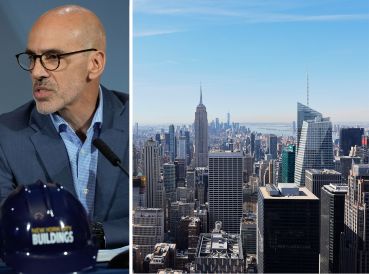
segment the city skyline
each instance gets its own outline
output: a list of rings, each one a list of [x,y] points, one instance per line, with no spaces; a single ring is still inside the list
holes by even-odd
[[[288,123],[296,120],[296,102],[306,104],[307,74],[309,74],[310,108],[324,110],[324,117],[330,117],[333,123],[343,122],[368,122],[369,110],[358,102],[369,100],[369,51],[369,37],[364,34],[369,32],[369,3],[342,1],[311,1],[307,2],[283,1],[155,1],[135,0],[133,4],[134,17],[133,22],[133,88],[133,122],[146,125],[167,123],[192,124],[194,111],[197,104],[201,84],[203,93],[203,101],[207,108],[209,122],[217,117],[226,122],[226,113],[231,112],[231,120],[242,123],[253,122],[277,122]]]

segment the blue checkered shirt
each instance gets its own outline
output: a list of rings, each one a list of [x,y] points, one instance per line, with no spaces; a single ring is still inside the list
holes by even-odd
[[[49,114],[53,123],[64,143],[68,154],[75,188],[78,198],[91,217],[93,215],[96,179],[97,170],[98,152],[96,148],[92,144],[93,139],[99,136],[102,122],[103,110],[103,101],[102,92],[100,88],[99,97],[99,102],[97,110],[96,110],[90,126],[87,131],[85,142],[82,142],[70,125],[59,115],[57,113]]]

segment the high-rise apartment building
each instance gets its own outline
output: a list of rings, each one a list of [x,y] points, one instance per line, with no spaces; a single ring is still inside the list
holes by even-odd
[[[242,193],[243,171],[243,154],[238,152],[215,152],[213,153],[209,153],[209,167],[208,190],[209,214],[209,221],[211,226],[215,224],[216,221],[221,221],[224,230],[230,233],[239,233],[240,222],[242,215]],[[210,227],[211,230],[214,227]]]
[[[258,263],[258,272],[263,273],[289,273],[293,272],[298,273],[317,273],[319,269],[319,199],[304,187],[298,187],[294,184],[288,183],[279,183],[278,187],[271,185],[259,188],[258,205],[258,229],[257,233],[258,241],[257,251]]]
[[[317,117],[313,120],[304,121],[302,128],[300,141],[295,164],[295,183],[301,186],[305,186],[305,169],[334,169],[332,134],[332,124],[328,118]]]
[[[137,208],[133,213],[133,227],[132,231],[133,245],[137,251],[141,254],[141,258],[144,259],[146,255],[152,252],[155,245],[164,241],[164,213],[162,209],[156,208]],[[137,262],[142,264],[144,262]]]
[[[353,165],[348,182],[348,191],[345,198],[344,229],[344,231],[341,235],[341,257],[340,272],[363,273],[369,273],[369,164],[360,164],[358,165]]]
[[[194,156],[195,163],[195,167],[206,167],[208,164],[208,124],[207,113],[206,108],[202,101],[202,91],[200,88],[200,102],[196,109],[194,126],[195,128],[195,158]]]
[[[320,225],[320,273],[339,273],[340,253],[340,235],[344,228],[344,214],[345,194],[348,192],[347,185],[330,184],[322,186],[321,195],[321,199],[320,206],[321,204]]]
[[[158,204],[157,194],[158,192],[158,184],[160,177],[160,168],[159,147],[157,142],[152,139],[145,142],[144,149],[144,159],[143,172],[146,178],[147,189],[146,190],[146,203],[148,208],[161,208],[163,204]]]

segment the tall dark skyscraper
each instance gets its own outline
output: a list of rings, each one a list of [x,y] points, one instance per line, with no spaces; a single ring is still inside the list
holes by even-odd
[[[278,187],[271,185],[259,188],[258,201],[258,225],[257,229],[258,245],[257,251],[258,263],[258,273],[318,273],[319,267],[319,199],[304,187],[297,188],[295,184],[285,183],[279,183]]]
[[[268,146],[269,154],[273,155],[272,156],[272,159],[277,159],[277,147],[278,139],[276,135],[272,134],[271,133],[268,137]]]
[[[320,273],[339,273],[340,251],[340,235],[344,228],[344,213],[345,195],[347,192],[347,185],[329,184],[331,185],[324,185],[321,191],[321,203],[320,248]]]
[[[174,125],[170,125],[169,128],[169,149],[170,159],[173,163],[176,156],[176,145],[175,134]]]
[[[348,156],[350,151],[351,147],[357,145],[357,146],[361,146],[362,140],[362,135],[364,135],[364,128],[341,128],[340,131],[340,155],[343,156]]]
[[[192,157],[191,149],[192,143],[190,143],[190,133],[189,131],[185,131],[186,145],[186,165],[189,166],[191,161]]]
[[[194,156],[195,163],[195,167],[206,167],[208,164],[208,126],[207,113],[206,108],[202,101],[202,91],[200,86],[200,102],[196,109],[195,116],[195,153],[195,158]]]
[[[260,139],[256,139],[254,143],[254,154],[255,162],[260,160],[261,158],[261,141]]]
[[[303,122],[309,120],[313,120],[317,117],[322,117],[322,114],[314,110],[309,107],[298,102],[297,105],[297,145],[299,146]]]
[[[250,135],[250,146],[251,154],[253,157],[255,150],[255,134],[253,131]]]

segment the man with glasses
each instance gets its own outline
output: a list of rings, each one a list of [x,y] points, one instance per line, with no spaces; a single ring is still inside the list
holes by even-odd
[[[29,34],[26,51],[16,55],[17,62],[22,69],[29,72],[33,86],[33,100],[12,112],[0,116],[0,196],[2,201],[19,184],[30,184],[39,180],[58,183],[62,185],[79,199],[91,218],[93,231],[96,235],[100,248],[128,245],[129,195],[128,174],[122,172],[101,155],[91,142],[97,138],[101,139],[116,153],[128,170],[128,95],[108,90],[99,84],[105,65],[105,54],[106,46],[105,31],[100,21],[94,13],[80,6],[68,5],[51,10],[42,15],[33,26]]]

